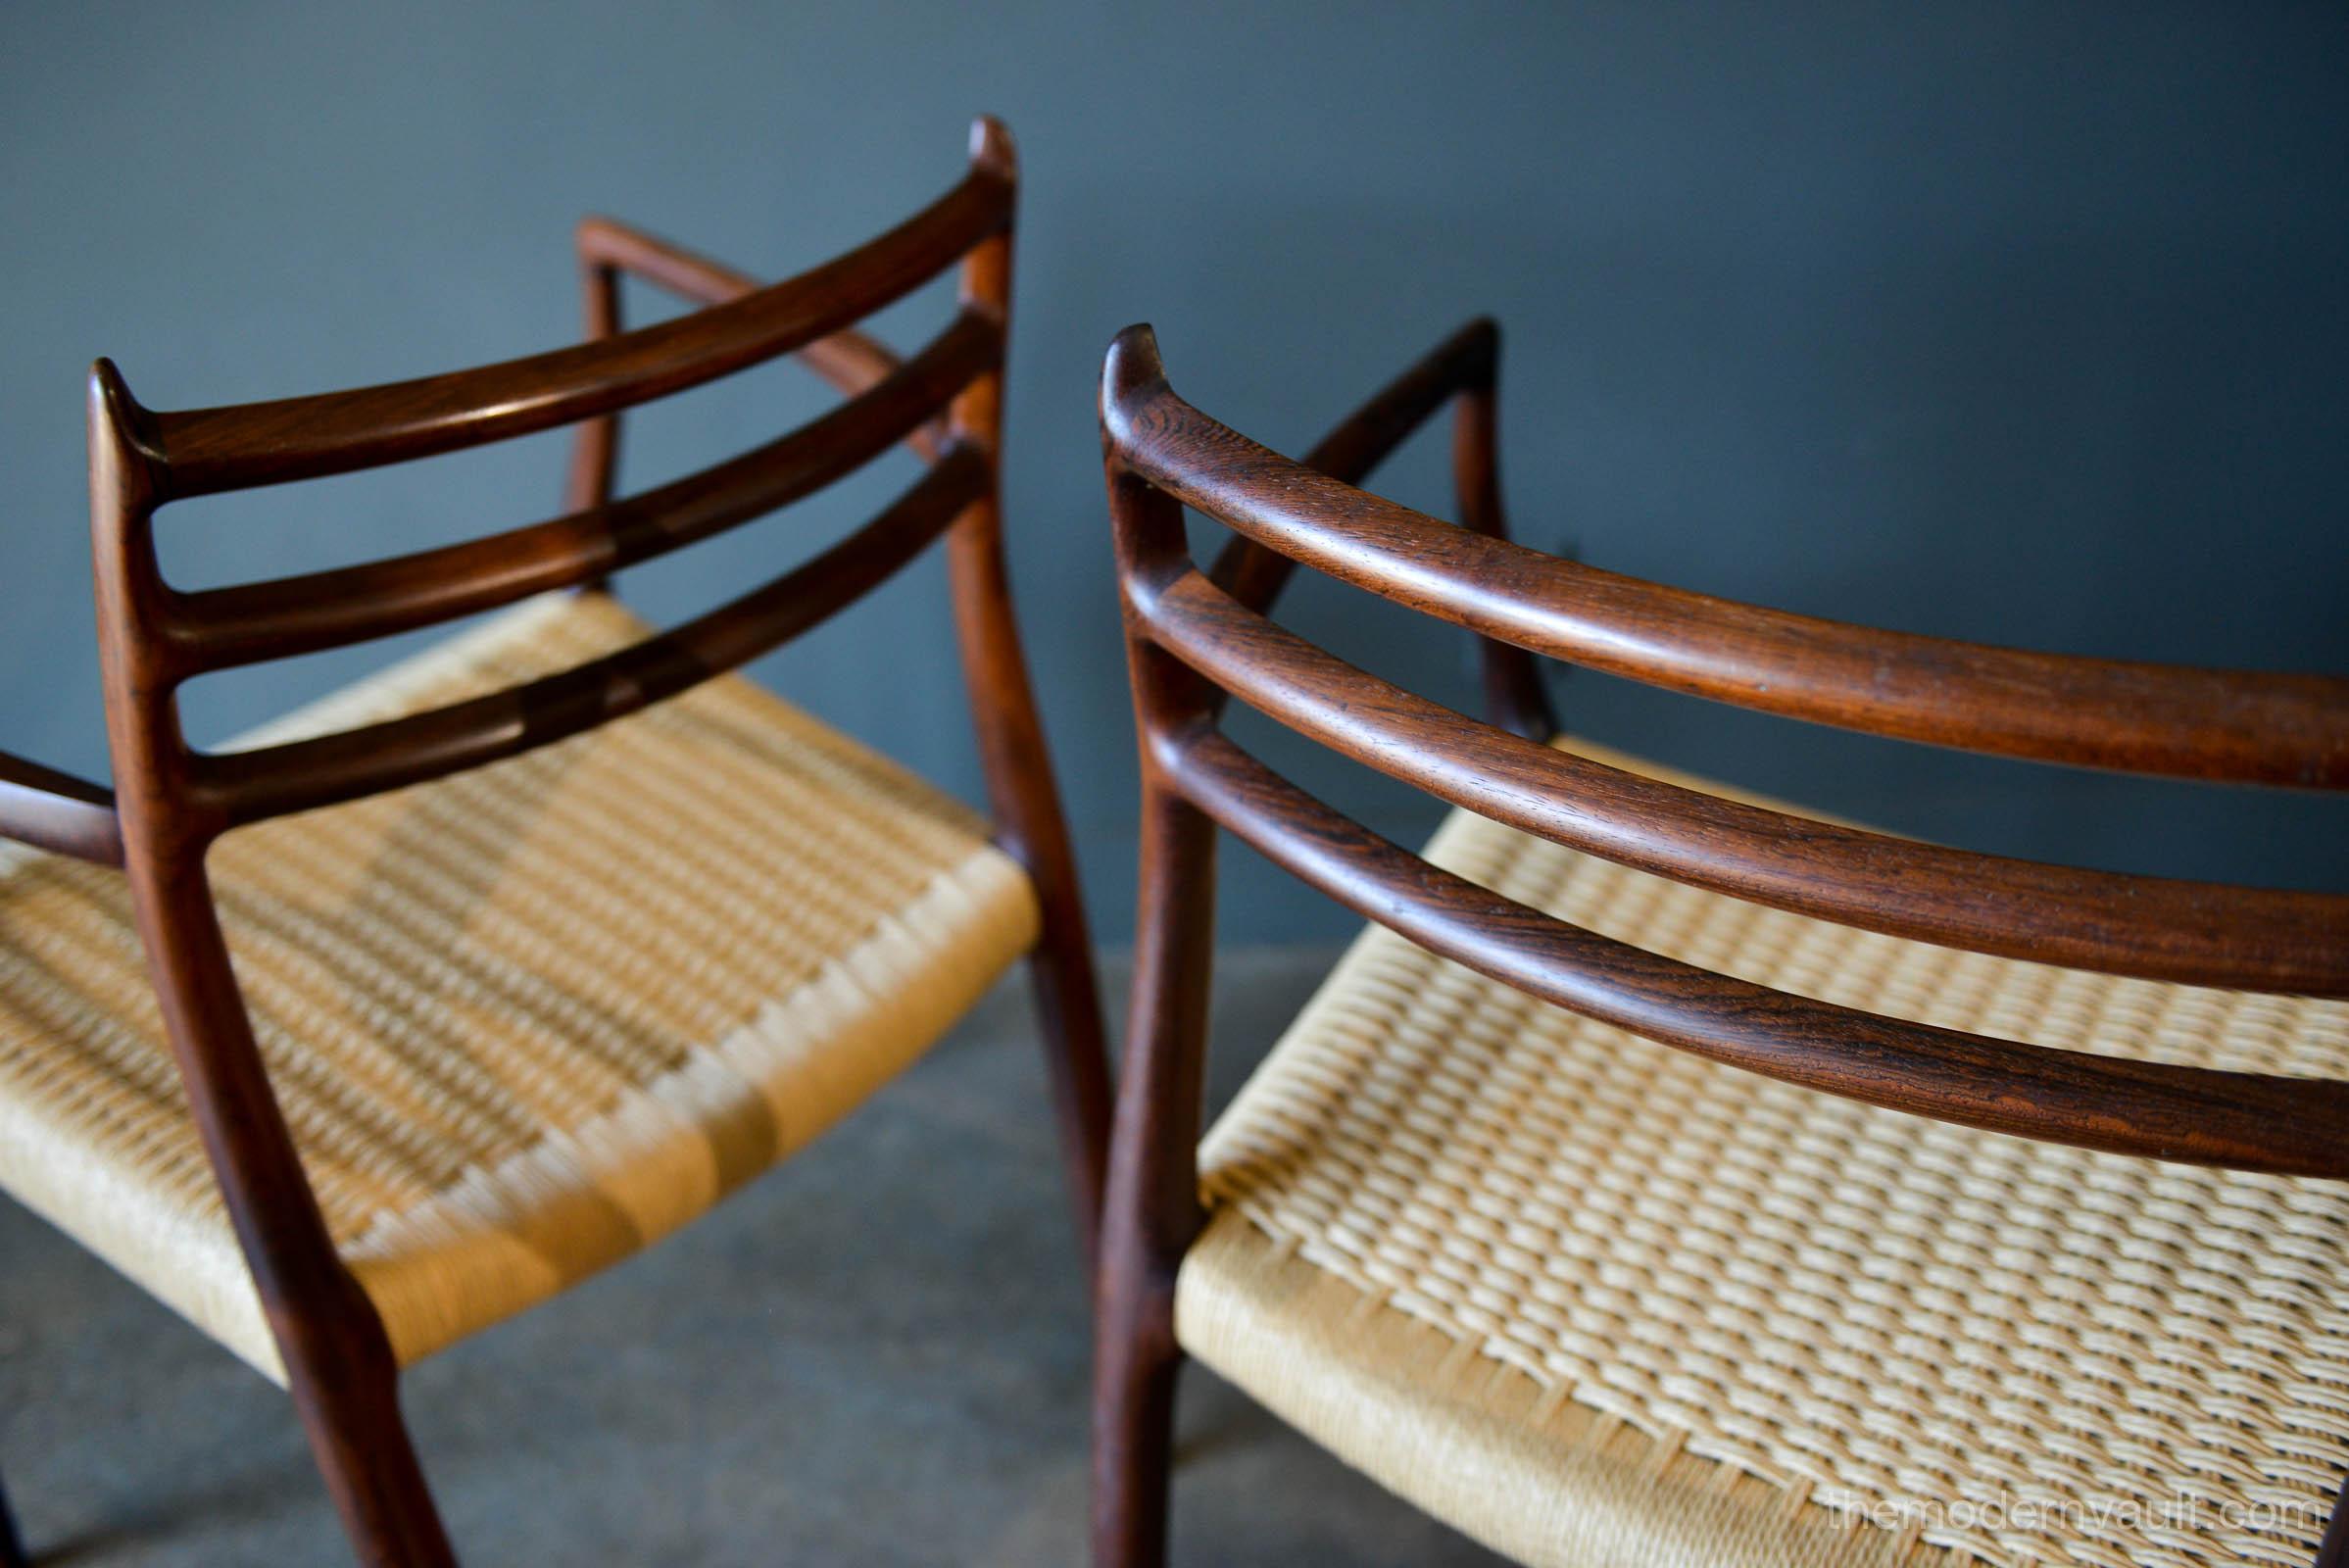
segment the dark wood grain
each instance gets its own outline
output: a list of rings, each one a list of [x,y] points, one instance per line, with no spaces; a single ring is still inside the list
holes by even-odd
[[[1427,949],[1553,1004],[1718,1061],[1876,1105],[1990,1130],[2127,1154],[2281,1174],[2349,1178],[2349,1082],[2251,1074],[2016,1044],[1860,1011],[1711,972],[1584,930],[1444,871],[1324,806],[1217,733],[1199,732],[1161,746],[1161,772],[1210,816],[1298,878]]]
[[[1126,613],[1127,657],[1135,697],[1142,774],[1141,858],[1127,1048],[1119,1080],[1096,1295],[1092,1540],[1097,1563],[1159,1568],[1165,1558],[1174,1397],[1182,1357],[1173,1328],[1174,1292],[1181,1259],[1201,1227],[1195,1155],[1201,1108],[1214,913],[1215,843],[1213,824],[1160,772],[1160,736],[1194,733],[1210,720],[1211,688],[1154,645],[1129,604]],[[1131,573],[1140,558],[1181,548],[1180,510],[1165,496],[1111,465],[1109,491],[1122,573]]]
[[[1105,375],[1102,417],[1122,459],[1139,474],[1244,534],[1338,579],[1533,652],[1666,688],[1787,716],[1975,751],[2152,774],[2327,789],[2349,786],[2349,680],[2338,676],[2215,670],[2034,653],[1858,626],[1733,602],[1607,572],[1440,521],[1354,488],[1251,441],[1195,410],[1171,391],[1146,330],[1120,336]]]
[[[876,240],[813,270],[729,303],[638,330],[476,369],[350,391],[156,416],[143,438],[171,476],[167,499],[313,477],[446,453],[547,429],[689,389],[807,346],[888,305],[945,270],[1010,222],[1015,181],[1005,171],[976,160],[968,176],[931,206]]]
[[[1003,445],[1003,373],[1000,366],[972,378],[951,405],[940,440],[981,449],[990,459],[988,486],[952,529],[945,544],[955,631],[981,763],[1002,848],[1028,870],[1039,897],[1043,931],[1030,963],[1077,1231],[1088,1264],[1096,1256],[1110,1108],[1107,1050],[1077,866],[1021,643],[1004,553],[1000,466],[994,462]],[[958,295],[964,310],[1009,319],[1012,233],[1007,227],[971,248],[959,270]],[[1008,181],[1017,178],[1015,148],[1001,123],[985,117],[973,127],[973,165]]]
[[[1323,744],[1447,802],[1568,847],[1722,893],[1853,926],[2000,956],[2185,983],[2327,996],[2349,995],[2349,896],[2257,888],[2105,872],[2007,858],[1887,836],[1742,804],[1604,765],[1475,721],[1348,664],[1242,606],[1187,567],[1167,583],[1129,576],[1129,597],[1155,641],[1227,691]]]
[[[795,278],[763,287],[607,223],[582,226],[589,342],[571,349],[414,382],[241,407],[170,414],[141,407],[110,362],[92,371],[89,414],[94,571],[115,794],[13,759],[0,759],[0,832],[126,866],[150,970],[187,1100],[286,1369],[290,1393],[355,1551],[368,1565],[434,1568],[454,1560],[399,1409],[396,1365],[379,1317],[328,1236],[256,1046],[205,876],[211,843],[246,823],[439,777],[587,731],[733,669],[850,606],[943,538],[968,692],[1002,841],[1033,878],[1043,925],[1030,957],[1045,1001],[1043,1028],[1079,1233],[1090,1252],[1098,1216],[1108,1114],[1104,1042],[1075,867],[1018,640],[1002,542],[1000,396],[1016,165],[1001,125],[978,123],[964,181],[892,233]],[[611,573],[748,522],[840,478],[903,441],[928,460],[920,478],[879,516],[770,582],[667,631],[567,670],[404,718],[237,754],[200,754],[182,738],[177,689],[193,675],[407,631],[559,587],[602,587]],[[569,513],[545,523],[391,560],[193,594],[172,590],[156,562],[155,514],[176,498],[424,457],[584,420],[568,475]],[[688,477],[616,499],[618,411],[793,352],[848,392],[848,402],[801,429]],[[960,313],[925,349],[903,361],[849,324],[948,270],[961,270]],[[715,300],[707,309],[635,332],[621,330],[617,283],[624,269]]]
[[[622,329],[621,275],[634,275],[701,306],[728,305],[765,286],[753,276],[641,229],[607,217],[591,216],[577,225],[574,242],[581,269],[585,333],[590,340],[617,335]],[[795,351],[796,358],[846,395],[856,398],[896,372],[902,362],[892,350],[856,327],[843,327]],[[614,492],[619,416],[612,413],[581,420],[576,428],[572,463],[565,490],[565,510],[581,513],[610,501]],[[942,427],[934,421],[905,438],[919,456],[934,457]]]
[[[591,301],[601,295],[607,278],[614,282],[621,273],[637,276],[682,298],[704,306],[725,305],[759,290],[763,285],[753,276],[616,220],[598,216],[581,220],[575,242],[584,269],[595,277],[590,287]],[[845,327],[795,350],[795,358],[847,396],[856,396],[894,373],[902,362],[896,352],[858,328]],[[589,336],[605,336],[620,330],[616,305],[607,314],[599,300],[590,307]],[[935,444],[936,427],[926,428],[913,439],[925,456]],[[582,428],[599,421],[583,421]]]
[[[1001,363],[1001,319],[967,312],[893,374],[809,423],[758,448],[645,491],[525,527],[365,564],[170,597],[165,630],[182,670],[191,673],[296,655],[403,632],[503,606],[542,592],[588,584],[772,513],[855,471],[935,419],[969,380]]]
[[[878,517],[795,569],[674,629],[559,673],[441,708],[332,734],[246,751],[198,755],[189,760],[189,806],[223,829],[416,784],[522,754],[625,716],[762,656],[851,605],[904,566],[961,514],[988,483],[989,464],[966,449],[932,468]]]
[[[108,726],[137,926],[188,1104],[269,1320],[310,1446],[359,1556],[371,1568],[455,1562],[396,1405],[396,1371],[379,1316],[342,1261],[326,1230],[263,1064],[221,935],[204,867],[214,829],[188,810],[188,752],[180,741],[173,685],[152,630],[162,586],[153,562],[152,516],[159,500],[154,466],[143,440],[145,416],[103,362],[93,375],[89,415],[93,546]]]
[[[1462,526],[1495,537],[1507,536],[1498,484],[1495,382],[1499,345],[1497,324],[1482,318],[1466,325],[1349,414],[1305,455],[1305,466],[1349,484],[1359,484],[1447,401],[1456,407],[1451,459]],[[1523,649],[1489,637],[1479,642],[1487,708],[1495,724],[1532,739],[1547,739],[1558,726],[1533,658]],[[1209,576],[1244,606],[1268,611],[1293,571],[1297,562],[1253,538],[1236,534],[1218,557]]]

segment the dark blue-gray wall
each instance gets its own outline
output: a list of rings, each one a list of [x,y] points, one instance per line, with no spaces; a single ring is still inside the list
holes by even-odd
[[[1178,387],[1214,414],[1291,450],[1460,319],[1487,311],[1504,321],[1504,466],[1520,535],[1611,567],[1816,613],[2073,652],[2269,667],[2349,669],[2349,8],[2254,5],[968,6],[29,4],[1,7],[0,474],[6,477],[0,613],[0,747],[103,773],[84,538],[79,379],[91,357],[113,355],[150,405],[185,407],[401,377],[560,344],[576,330],[568,226],[585,210],[614,212],[763,272],[790,271],[872,233],[956,177],[969,114],[1000,113],[1020,138],[1025,173],[1007,475],[1017,587],[1104,935],[1130,925],[1132,762],[1090,403],[1101,347],[1126,320],[1154,320]],[[2323,802],[2067,774],[1858,740],[1572,675],[1558,689],[1572,721],[1602,738],[1901,829],[2041,858],[2313,885],[2349,884],[2349,831]],[[166,515],[168,563],[188,580],[225,580],[408,548],[550,513],[563,450],[544,439],[407,470],[187,507]],[[961,791],[975,781],[934,564],[759,672],[796,698]],[[820,402],[782,368],[709,389],[644,420],[626,473],[651,479],[763,436]],[[629,585],[658,616],[678,616],[871,510],[905,474],[887,466],[832,499]],[[1459,642],[1322,582],[1299,583],[1294,622],[1450,702],[1472,691]],[[198,736],[225,734],[382,657],[368,652],[229,678],[192,694]],[[1347,922],[1235,850],[1224,929],[1237,940],[1329,936]],[[1327,795],[1411,836],[1435,814],[1403,791],[1265,740]],[[1421,442],[1381,482],[1407,502],[1444,505],[1440,442]],[[938,317],[934,293],[891,315],[901,343]]]

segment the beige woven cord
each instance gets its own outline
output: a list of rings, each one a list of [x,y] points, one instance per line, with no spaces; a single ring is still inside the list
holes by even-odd
[[[409,1363],[529,1305],[674,1229],[817,1134],[917,1057],[1035,938],[1039,918],[1030,883],[966,809],[890,762],[743,679],[727,677],[581,737],[450,779],[229,834],[211,856],[216,894],[264,1055],[335,1241],[383,1314],[396,1354]],[[276,1380],[283,1374],[169,1055],[120,873],[26,851],[0,850],[0,1185]],[[570,665],[642,638],[648,629],[607,595],[534,600],[242,742],[277,741],[415,711]]]
[[[2349,1458],[2349,1185],[2220,1172],[2036,1144],[1876,1109],[1736,1071],[1544,1005],[1374,927],[1365,932],[1205,1140],[1201,1176],[1213,1216],[1178,1282],[1178,1334],[1186,1348],[1355,1466],[1500,1551],[1553,1568],[1838,1568],[1969,1562],[2163,1568],[2309,1563]],[[2309,1077],[2349,1075],[2349,1005],[2101,977],[1864,933],[1677,885],[1455,812],[1430,847],[1435,862],[1563,918],[1712,969],[1872,1011],[2049,1046]],[[1599,761],[1661,772],[1578,742]]]

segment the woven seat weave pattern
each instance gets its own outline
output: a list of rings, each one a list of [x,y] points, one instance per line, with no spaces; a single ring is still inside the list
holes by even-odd
[[[1402,1494],[1519,1560],[1553,1565],[2053,1563],[2167,1568],[2310,1562],[2349,1459],[2349,1186],[2191,1168],[2036,1144],[1876,1109],[1737,1071],[1550,1007],[1371,927],[1212,1128],[1200,1159],[1211,1221],[1178,1282],[1177,1332],[1187,1348],[1302,1430]],[[1869,1010],[2047,1046],[2309,1077],[2349,1075],[2349,1005],[2099,977],[1865,933],[1677,885],[1455,812],[1432,843],[1432,861],[1574,922],[1714,970]],[[1579,744],[1612,765],[1659,771]]]
[[[463,775],[230,833],[212,852],[214,890],[264,1057],[333,1238],[383,1315],[397,1355],[410,1362],[531,1304],[672,1230],[815,1135],[915,1058],[1033,942],[1039,916],[1030,883],[969,811],[892,763],[743,679],[726,677],[584,735]],[[167,1049],[121,873],[21,850],[0,858],[0,1184],[270,1376],[283,1375]],[[337,729],[436,706],[571,665],[644,637],[645,625],[606,595],[536,599],[307,710],[246,743]]]

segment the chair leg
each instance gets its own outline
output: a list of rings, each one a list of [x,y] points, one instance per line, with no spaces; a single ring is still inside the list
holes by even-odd
[[[456,1560],[398,1406],[396,1369],[380,1327],[370,1314],[359,1346],[336,1347],[344,1353],[319,1358],[307,1367],[294,1354],[287,1354],[290,1388],[317,1462],[359,1561],[367,1568],[455,1568]]]
[[[1094,1503],[1093,1542],[1095,1568],[1162,1568],[1166,1555],[1176,1390],[1183,1357],[1173,1344],[1171,1314],[1135,1292],[1113,1309],[1106,1282],[1097,1325],[1093,1471]]]
[[[1196,1150],[1200,1117],[1213,911],[1213,824],[1157,779],[1146,759],[1142,826],[1142,869],[1128,1050],[1119,1084],[1097,1277],[1093,1539],[1096,1568],[1160,1568],[1165,1558],[1175,1393],[1182,1354],[1175,1335],[1174,1297],[1180,1262],[1202,1222],[1197,1189]]]
[[[0,1568],[29,1568],[29,1556],[24,1545],[8,1501],[4,1486],[0,1486]]]
[[[1099,1259],[1111,1103],[1106,1043],[1089,934],[1071,889],[1071,900],[1046,900],[1042,934],[1028,959],[1067,1186],[1076,1214],[1080,1244],[1089,1272]]]
[[[2345,1481],[2338,1495],[2313,1568],[2349,1568],[2349,1481]]]

